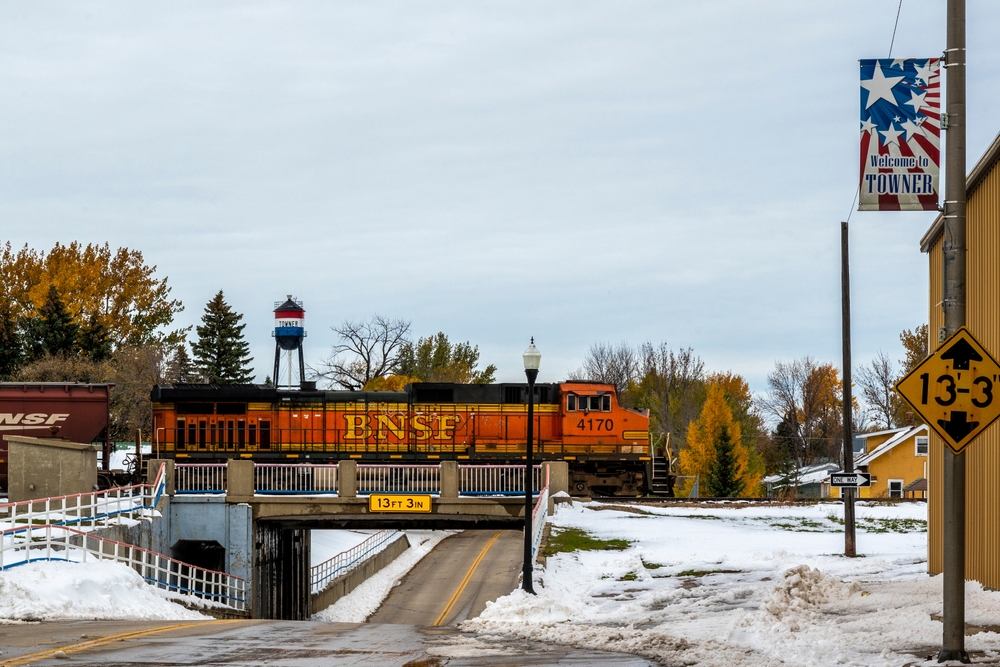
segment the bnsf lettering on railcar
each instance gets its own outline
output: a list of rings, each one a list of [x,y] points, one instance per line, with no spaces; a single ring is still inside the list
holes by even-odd
[[[462,416],[453,414],[443,415],[409,415],[405,413],[397,413],[393,415],[383,414],[344,414],[346,425],[345,440],[366,440],[374,435],[379,439],[385,439],[389,434],[400,440],[406,439],[408,434],[418,441],[437,440],[450,440],[455,436],[455,429],[462,421]]]
[[[10,426],[20,429],[26,426],[35,426],[42,427],[56,424],[65,420],[71,415],[68,413],[0,413],[0,425],[9,425],[5,430],[9,430]]]

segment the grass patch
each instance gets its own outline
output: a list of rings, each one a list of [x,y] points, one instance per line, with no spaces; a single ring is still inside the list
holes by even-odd
[[[898,518],[859,518],[856,525],[869,533],[914,533],[927,531],[927,521],[920,519]]]
[[[551,556],[563,552],[589,551],[600,550],[625,550],[631,545],[627,540],[621,539],[602,540],[593,536],[582,529],[574,528],[566,528],[550,534],[544,552],[544,556]]]
[[[722,520],[722,517],[711,515],[676,515],[676,518],[696,519],[701,520]]]
[[[645,569],[652,570],[659,569],[663,567],[663,565],[655,563],[651,563],[647,562],[643,559],[640,559]]]
[[[714,569],[712,570],[686,570],[679,573],[675,576],[682,577],[701,577],[713,574],[730,574],[741,573],[741,570],[723,569]]]
[[[638,579],[638,576],[636,572],[629,572],[624,575],[617,580],[620,581],[634,581]]]

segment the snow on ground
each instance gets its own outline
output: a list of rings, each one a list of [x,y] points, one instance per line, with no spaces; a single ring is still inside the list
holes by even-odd
[[[139,575],[127,565],[105,561],[101,562],[77,563],[50,561],[30,563],[0,572],[0,622],[76,619],[132,620],[193,620],[210,618],[166,599],[165,593],[145,583]]]
[[[639,654],[667,664],[731,667],[851,665],[864,666],[917,664],[940,648],[942,627],[929,616],[941,612],[941,578],[926,575],[926,504],[858,504],[858,549],[864,558],[843,558],[842,505],[838,503],[798,506],[713,504],[694,507],[616,506],[612,503],[561,505],[552,520],[553,531],[578,527],[601,539],[626,538],[632,545],[623,551],[588,551],[556,554],[548,559],[546,568],[535,570],[535,597],[517,591],[488,605],[482,615],[459,626],[484,638],[521,638]],[[977,625],[1000,625],[1000,595],[971,582],[967,587],[967,622]],[[982,633],[967,638],[967,648],[1000,657],[1000,634]]]
[[[354,591],[339,599],[336,603],[314,615],[314,621],[362,623],[375,612],[403,576],[407,573],[428,553],[441,541],[455,531],[405,531],[410,547],[388,565],[357,587]]]
[[[342,552],[350,549],[362,542],[378,531],[370,530],[311,530],[311,565],[315,566],[324,562]]]

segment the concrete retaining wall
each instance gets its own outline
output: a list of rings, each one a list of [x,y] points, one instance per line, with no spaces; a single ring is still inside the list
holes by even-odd
[[[397,539],[384,549],[368,559],[350,572],[334,580],[321,592],[312,596],[310,603],[310,613],[314,614],[332,605],[338,600],[352,591],[369,578],[393,561],[410,546],[406,534],[401,534]]]

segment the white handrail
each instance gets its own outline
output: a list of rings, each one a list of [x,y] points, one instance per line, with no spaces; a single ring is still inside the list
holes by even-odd
[[[0,528],[43,525],[79,525],[93,528],[111,525],[113,519],[122,515],[142,518],[151,516],[166,488],[166,463],[161,463],[154,483],[119,487],[99,491],[0,504]]]
[[[549,471],[547,467],[544,488],[540,490],[538,498],[532,511],[532,528],[533,532],[532,541],[532,559],[535,559],[544,531],[544,525],[547,518],[549,490]]]
[[[440,490],[440,465],[422,465],[362,464],[357,466],[357,494],[386,493],[421,493],[438,494]]]
[[[368,558],[381,551],[401,535],[401,530],[382,530],[372,535],[359,544],[334,556],[326,561],[311,568],[311,589],[314,594],[319,593],[335,578],[346,574],[359,565]]]
[[[254,469],[255,493],[268,494],[315,495],[335,495],[338,491],[338,466],[334,464],[276,464],[256,463]]]
[[[460,495],[480,496],[501,495],[516,495],[524,493],[524,481],[525,465],[497,465],[469,464],[459,465],[460,479]],[[542,465],[534,465],[533,488],[536,494],[541,486],[542,476]]]
[[[175,493],[225,493],[227,488],[227,463],[176,463],[175,468]]]
[[[222,604],[233,609],[244,610],[247,604],[247,588],[245,579],[225,573],[202,568],[129,544],[107,539],[63,525],[49,524],[26,528],[8,528],[0,532],[0,571],[32,562],[50,561],[87,562],[91,560],[109,560],[126,564],[139,573],[147,583],[184,596],[192,596]]]

